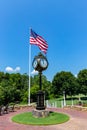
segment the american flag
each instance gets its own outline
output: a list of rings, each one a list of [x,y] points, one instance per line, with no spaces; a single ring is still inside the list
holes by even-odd
[[[42,51],[46,54],[48,48],[48,44],[47,43],[43,38],[44,37],[42,37],[36,33],[31,29],[30,32],[30,44],[37,45],[41,51]]]

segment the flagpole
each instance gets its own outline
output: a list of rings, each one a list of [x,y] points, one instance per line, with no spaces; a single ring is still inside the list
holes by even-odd
[[[28,94],[28,104],[30,107],[30,87],[31,79],[30,81],[31,71],[31,45],[29,43],[29,81]]]

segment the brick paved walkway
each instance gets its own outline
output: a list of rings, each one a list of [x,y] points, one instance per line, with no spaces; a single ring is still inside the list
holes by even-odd
[[[45,126],[36,126],[28,125],[18,124],[11,121],[11,117],[16,114],[26,111],[31,111],[32,109],[30,108],[26,108],[28,109],[18,110],[16,112],[12,112],[8,114],[4,114],[3,116],[0,116],[0,130],[87,130],[87,112],[77,111],[78,110],[63,109],[49,108],[54,111],[61,112],[69,114],[70,118],[71,119],[67,122],[62,124],[55,125]]]

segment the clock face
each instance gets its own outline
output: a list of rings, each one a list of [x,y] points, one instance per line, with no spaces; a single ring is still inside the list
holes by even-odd
[[[37,61],[36,59],[33,63],[33,67],[36,68],[37,66]]]
[[[41,67],[46,68],[47,66],[48,65],[46,60],[45,59],[41,59],[40,62]]]

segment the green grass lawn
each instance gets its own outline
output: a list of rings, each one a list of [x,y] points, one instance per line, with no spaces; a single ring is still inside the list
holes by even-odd
[[[32,114],[32,112],[25,112],[27,113],[22,113],[14,116],[13,118],[12,116],[12,121],[13,121],[17,123],[29,125],[49,125],[60,124],[65,122],[69,120],[69,116],[65,114],[62,113],[50,112],[49,116],[42,118],[35,118]]]

